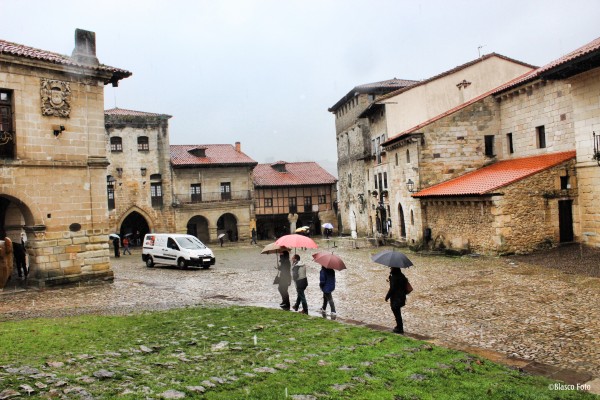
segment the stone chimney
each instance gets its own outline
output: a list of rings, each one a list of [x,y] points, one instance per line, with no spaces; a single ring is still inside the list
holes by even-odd
[[[99,65],[99,61],[96,55],[96,48],[95,33],[93,32],[80,29],[75,29],[75,47],[71,57],[79,63],[89,65]]]
[[[241,144],[238,140],[238,142],[235,142],[235,148],[236,152],[240,153],[241,151]]]

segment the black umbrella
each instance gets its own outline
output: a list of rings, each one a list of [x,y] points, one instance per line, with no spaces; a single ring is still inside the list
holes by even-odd
[[[409,260],[407,256],[400,252],[389,250],[385,250],[371,257],[372,261],[389,267],[396,268],[408,268],[414,264]]]

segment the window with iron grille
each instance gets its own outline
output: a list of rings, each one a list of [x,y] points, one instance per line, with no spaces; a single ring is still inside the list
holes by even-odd
[[[190,188],[191,196],[191,201],[194,202],[201,202],[202,200],[201,185],[202,184],[199,183],[195,184],[191,184]]]
[[[149,151],[149,140],[147,136],[141,136],[137,138],[138,146],[138,151]]]
[[[154,183],[155,182],[151,183],[151,203],[153,207],[161,207],[163,204],[163,202],[162,183],[158,182]]]
[[[0,90],[0,158],[14,158],[15,146],[15,135],[13,123],[13,117],[12,112],[13,108],[12,101],[12,91]]]
[[[121,152],[123,151],[122,142],[122,138],[117,136],[110,138],[110,148],[111,152]]]

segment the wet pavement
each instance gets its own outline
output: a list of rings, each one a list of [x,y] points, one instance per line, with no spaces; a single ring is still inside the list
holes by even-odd
[[[585,376],[598,378],[600,369],[600,279],[592,274],[564,271],[556,267],[561,253],[555,254],[549,261],[553,268],[543,265],[539,258],[515,257],[447,257],[407,253],[415,265],[405,272],[414,288],[403,311],[406,331],[412,335],[430,338],[435,343],[456,348],[477,349],[482,353],[494,354],[526,364],[579,372]],[[42,290],[32,289],[23,290],[18,282],[0,292],[0,321],[36,317],[49,317],[87,313],[124,314],[142,310],[156,310],[210,302],[228,304],[278,307],[281,298],[272,282],[275,275],[276,255],[260,255],[264,242],[255,247],[247,244],[213,248],[218,263],[208,270],[194,269],[181,270],[169,267],[147,268],[142,261],[139,249],[133,249],[134,254],[112,259],[115,278],[113,284],[82,284],[75,287]],[[319,241],[321,250],[329,248],[344,260],[349,269],[336,273],[337,287],[333,295],[340,321],[355,321],[376,326],[393,327],[393,316],[385,299],[388,269],[370,261],[370,255],[385,249],[366,246],[354,250],[348,241],[336,240],[338,247],[333,248],[333,241]],[[322,297],[318,284],[319,266],[311,261],[314,250],[297,251],[307,265],[309,286],[306,292],[311,315],[319,315],[316,311],[321,305]],[[290,295],[295,299],[295,291],[292,285]]]

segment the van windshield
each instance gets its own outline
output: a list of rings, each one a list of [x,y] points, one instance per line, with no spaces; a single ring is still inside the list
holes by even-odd
[[[183,248],[192,250],[199,249],[203,249],[207,247],[202,243],[202,242],[197,239],[193,237],[187,238],[189,237],[180,237],[176,238],[177,243]]]

